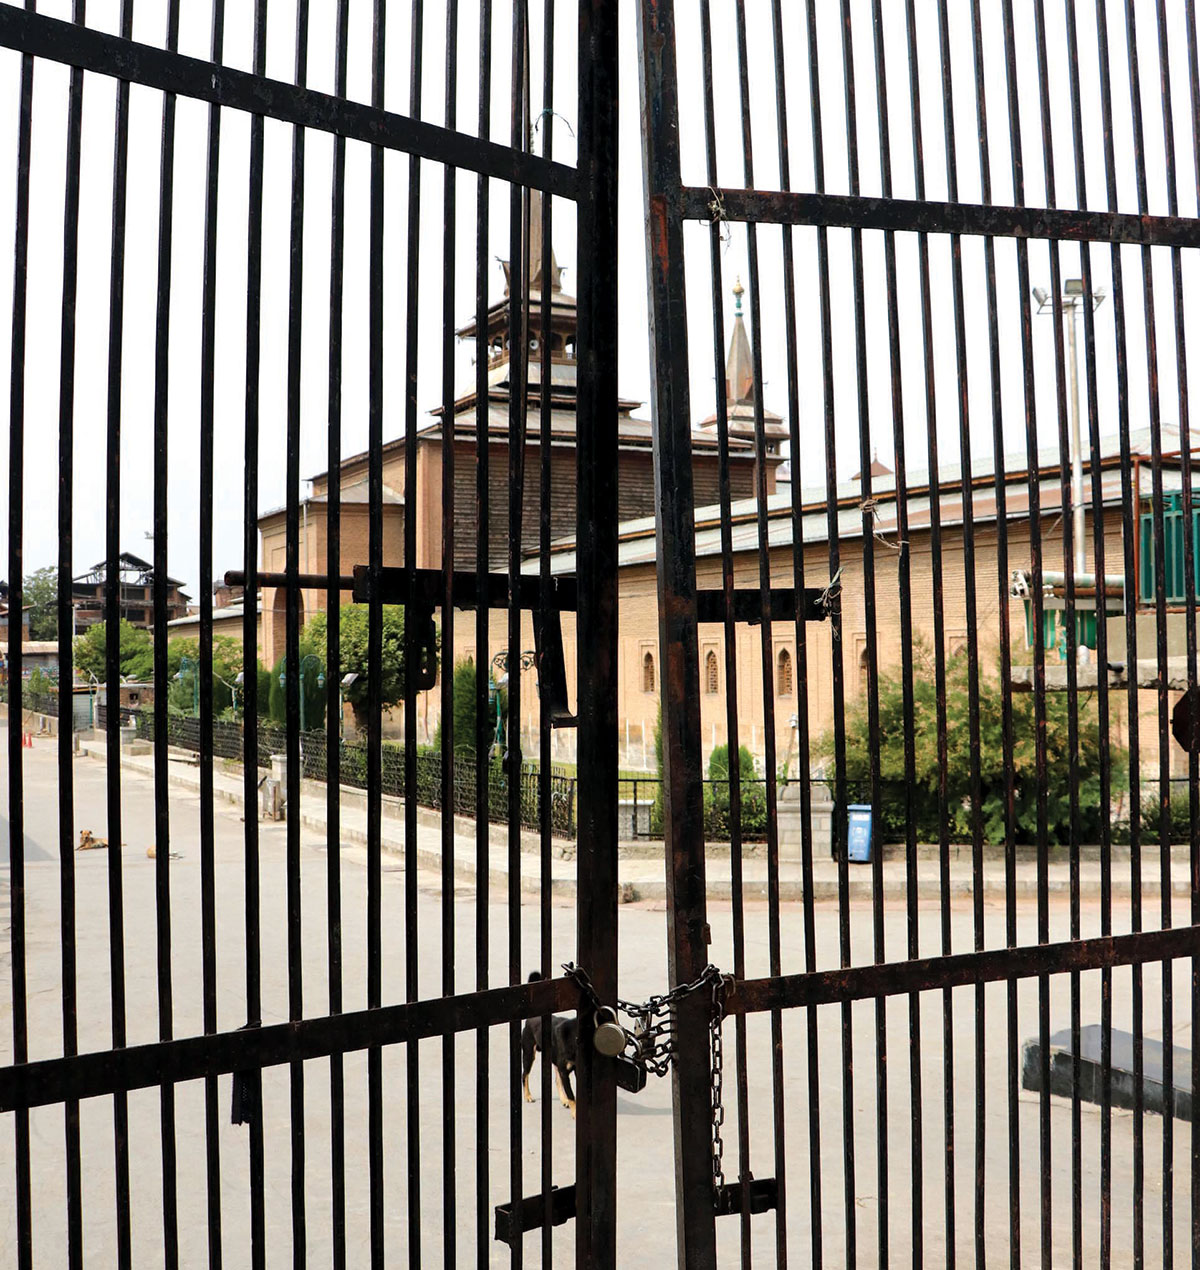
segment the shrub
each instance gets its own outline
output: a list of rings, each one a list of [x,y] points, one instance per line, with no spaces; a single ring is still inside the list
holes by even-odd
[[[715,840],[731,839],[733,829],[729,747],[723,745],[715,748],[710,757],[704,794],[705,806],[706,834]],[[739,829],[744,838],[759,838],[765,836],[767,821],[767,805],[765,785],[757,778],[754,759],[747,746],[740,746],[738,752],[740,807]]]
[[[901,676],[882,676],[879,688],[879,761],[885,804],[879,811],[885,837],[903,836],[907,802],[920,840],[936,840],[939,833],[939,770],[936,690],[932,652],[920,643],[914,649],[914,711],[915,780],[906,789],[904,713]],[[947,727],[946,805],[949,833],[963,838],[971,834],[971,743],[967,660],[957,657],[945,669],[945,708]],[[1002,740],[1003,685],[996,670],[979,677],[979,759],[983,837],[990,843],[1004,842],[1006,771]],[[1069,841],[1071,792],[1067,757],[1070,703],[1066,693],[1045,693],[1046,796],[1048,841],[1053,844]],[[1036,842],[1038,790],[1036,772],[1034,696],[1027,691],[1011,693],[1013,737],[1012,770],[1015,842]],[[1100,799],[1100,736],[1094,699],[1081,693],[1077,699],[1078,727],[1077,791],[1081,839],[1097,841],[1101,818],[1108,813]],[[845,777],[853,798],[869,795],[870,759],[866,700],[847,711]],[[1126,751],[1110,743],[1111,788],[1118,790],[1126,783]],[[832,731],[817,739],[812,754],[832,773],[834,752]]]

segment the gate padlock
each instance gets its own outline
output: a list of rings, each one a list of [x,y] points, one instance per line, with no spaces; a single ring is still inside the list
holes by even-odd
[[[606,1057],[615,1058],[623,1052],[628,1039],[625,1030],[618,1022],[616,1011],[610,1007],[601,1007],[595,1014],[594,1044],[597,1051]]]

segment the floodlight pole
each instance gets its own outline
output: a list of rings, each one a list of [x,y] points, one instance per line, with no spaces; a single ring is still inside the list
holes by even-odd
[[[1077,311],[1088,300],[1082,280],[1073,279],[1065,281],[1062,294],[1052,297],[1039,287],[1033,290],[1039,313],[1050,311],[1055,317],[1063,312],[1067,318],[1072,419],[1071,438],[1071,477],[1073,512],[1072,519],[1074,547],[1074,574],[1076,587],[1086,570],[1085,524],[1077,333]],[[1097,621],[1104,620],[1103,580],[1096,577]],[[1103,300],[1105,294],[1102,289],[1093,289],[1089,297],[1094,311]],[[1080,643],[1078,647],[1078,658],[1081,665],[1087,662],[1087,649]]]
[[[1072,400],[1072,432],[1071,437],[1072,451],[1073,533],[1075,548],[1075,571],[1076,581],[1085,571],[1085,535],[1079,383],[1077,339],[1077,313],[1079,296],[1063,299],[1068,318],[1067,327],[1070,356],[1070,381]]]

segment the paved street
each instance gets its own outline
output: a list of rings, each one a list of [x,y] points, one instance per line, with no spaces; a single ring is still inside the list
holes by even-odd
[[[895,999],[887,1008],[890,1262],[910,1266],[913,1197],[922,1199],[926,1264],[945,1264],[943,1011],[940,992],[921,1001],[922,1187],[914,1187],[908,1002]],[[818,1010],[819,1094],[810,1092],[804,1014],[784,1022],[787,1237],[793,1264],[810,1264],[809,1113],[820,1110],[824,1265],[846,1265],[840,1009]],[[33,1058],[62,1053],[57,781],[54,744],[40,740],[26,758],[29,1022]],[[621,1094],[619,1101],[621,1265],[674,1264],[670,1083],[656,1080],[639,1096]],[[156,1039],[157,1017],[151,781],[142,773],[124,773],[126,979],[130,1044]],[[199,802],[193,791],[171,787],[172,929],[175,1033],[181,1036],[201,1031]],[[985,1235],[989,1264],[1007,1264],[1010,1212],[1005,987],[985,990]],[[384,1001],[403,1000],[406,945],[417,950],[421,996],[440,996],[442,898],[435,873],[418,872],[417,931],[405,931],[403,857],[386,855],[383,882]],[[80,1049],[103,1049],[110,1043],[107,859],[99,852],[76,853]],[[243,826],[240,807],[216,804],[218,1015],[222,1030],[245,1024]],[[875,1007],[853,1006],[855,1215],[859,1266],[877,1265],[879,1186],[876,1161]],[[963,1265],[974,1251],[974,989],[955,990],[952,1017],[955,1241]],[[82,1108],[85,1261],[89,1267],[114,1264],[112,1103],[97,1099]],[[181,1260],[186,1267],[207,1264],[203,1085],[180,1086],[176,1094]],[[421,1241],[427,1264],[442,1264],[442,1042],[419,1046]],[[154,1089],[130,1096],[135,1265],[161,1261],[159,1093]],[[32,1113],[36,1263],[65,1263],[63,1112],[49,1107]],[[316,1060],[304,1072],[308,1252],[312,1266],[329,1263],[329,1063]],[[266,1211],[270,1266],[291,1262],[289,1076],[273,1069],[265,1075]],[[287,1017],[284,825],[261,825],[263,1021]],[[400,1264],[408,1241],[405,1054],[385,1054],[384,1113],[388,1263]],[[308,1012],[327,1010],[326,839],[308,826],[302,834],[303,988]],[[463,1037],[455,1045],[458,1263],[475,1262],[475,1040]],[[365,1264],[368,1249],[365,1058],[354,1054],[345,1061],[349,1263]],[[230,1080],[220,1080],[221,1217],[227,1265],[245,1265],[248,1240],[247,1130],[228,1123]],[[622,994],[640,998],[665,987],[665,914],[657,901],[620,907]],[[365,850],[353,843],[342,849],[345,1008],[365,1006]],[[756,1017],[747,1027],[751,1167],[756,1177],[773,1174],[769,1021]],[[509,1199],[509,1033],[498,1027],[490,1041],[489,1207]],[[1036,1264],[1039,1244],[1038,1097],[1022,1093],[1019,1106],[1022,1248],[1027,1264]],[[1113,1265],[1132,1264],[1133,1117],[1113,1112]],[[1051,1112],[1054,1266],[1070,1264],[1070,1103],[1054,1098]],[[1148,1259],[1162,1256],[1162,1120],[1145,1118],[1145,1240]],[[1083,1105],[1085,1265],[1098,1261],[1100,1112]],[[104,765],[93,758],[75,759],[75,825],[104,836]],[[6,818],[1,849],[0,1062],[12,1057]],[[476,913],[474,889],[463,883],[454,896],[457,984],[474,987]],[[0,1117],[0,1248],[14,1245],[13,1117]],[[1174,1239],[1182,1259],[1189,1244],[1188,1125],[1176,1123]],[[520,1107],[525,1190],[540,1190],[540,1103]],[[493,901],[488,909],[491,982],[503,982],[509,962],[507,906]],[[573,1176],[572,1120],[552,1100],[553,1178],[561,1184]],[[765,904],[746,908],[747,973],[766,974],[768,922]],[[788,903],[781,914],[785,972],[803,968],[802,907]],[[837,964],[838,908],[822,901],[816,911],[818,965]],[[885,910],[886,954],[904,956],[908,921],[902,900],[889,900]],[[556,960],[574,956],[573,908],[560,900],[551,911]],[[872,958],[871,907],[856,900],[850,921],[854,961]],[[732,965],[730,905],[713,901],[714,962]],[[1144,971],[1146,1033],[1161,1034],[1162,971]],[[535,964],[540,909],[527,898],[521,913],[521,968]],[[1038,985],[1026,981],[1018,991],[1019,1039],[1037,1034]],[[737,1174],[736,1081],[727,1076],[726,1175]],[[774,1216],[754,1217],[754,1264],[774,1264]],[[922,954],[940,950],[940,910],[924,903],[917,913]],[[972,947],[970,901],[956,900],[950,915],[953,948]],[[1131,1026],[1131,971],[1115,974],[1115,1026]],[[1050,990],[1050,1029],[1069,1024],[1068,982]],[[1082,980],[1083,1023],[1099,1021],[1099,975]],[[984,932],[989,946],[1003,940],[1003,905],[988,900]],[[737,1264],[737,1217],[720,1221],[723,1263]],[[556,1231],[554,1264],[570,1265],[571,1224]],[[1067,903],[1057,898],[1051,908],[1052,938],[1068,933]],[[1036,908],[1022,900],[1020,938],[1036,938]],[[1176,968],[1176,1012],[1185,1011],[1187,981],[1183,964]],[[1099,907],[1089,902],[1082,915],[1085,934],[1099,928]],[[526,1239],[526,1265],[540,1265],[539,1242]],[[731,1069],[737,1028],[729,1024],[726,1049]],[[507,1249],[492,1244],[492,1264],[507,1264]],[[1191,1045],[1187,1026],[1175,1028],[1176,1043]],[[1118,905],[1117,929],[1126,927],[1125,905]]]

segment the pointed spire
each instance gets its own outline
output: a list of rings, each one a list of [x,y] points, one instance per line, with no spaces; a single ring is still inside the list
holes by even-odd
[[[530,224],[528,285],[531,292],[540,294],[544,287],[542,272],[543,254],[542,215],[542,191],[532,190],[530,197]],[[558,265],[551,244],[550,261],[550,290],[552,294],[561,294],[563,289],[561,280],[562,268]],[[511,288],[511,273],[510,262],[504,261],[503,265],[505,276],[505,294],[509,295]]]
[[[754,398],[753,360],[742,314],[742,297],[745,291],[738,276],[733,289],[735,301],[735,320],[727,358],[726,397],[729,403],[752,402]]]

